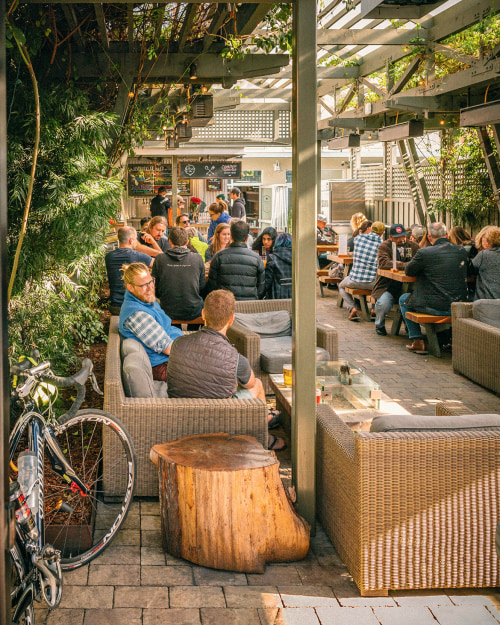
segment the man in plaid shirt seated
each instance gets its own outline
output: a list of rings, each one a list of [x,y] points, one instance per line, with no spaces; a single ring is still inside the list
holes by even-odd
[[[150,360],[154,380],[167,381],[167,365],[172,343],[177,337],[182,336],[182,331],[171,324],[171,320],[156,302],[155,293],[155,280],[151,275],[147,266],[141,262],[123,266],[123,279],[126,289],[123,303],[120,310],[119,325],[119,331],[123,338],[131,338],[141,342]]]
[[[378,248],[382,241],[381,237],[385,230],[384,224],[380,222],[375,222],[367,229],[365,234],[358,234],[354,240],[354,252],[352,269],[348,276],[339,284],[339,291],[349,312],[349,320],[357,322],[360,320],[353,297],[345,291],[345,287],[360,289],[372,289],[374,285],[377,273],[377,256]]]

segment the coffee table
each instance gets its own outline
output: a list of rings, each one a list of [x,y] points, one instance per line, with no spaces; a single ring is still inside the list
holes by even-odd
[[[321,396],[320,403],[326,403],[355,431],[368,431],[374,416],[380,414],[380,404],[382,397],[380,386],[358,367],[354,366],[345,360],[317,362],[316,371],[316,386],[321,389]],[[276,408],[282,412],[281,421],[286,431],[290,434],[291,430],[292,388],[284,385],[283,374],[270,374],[270,384],[276,396]]]

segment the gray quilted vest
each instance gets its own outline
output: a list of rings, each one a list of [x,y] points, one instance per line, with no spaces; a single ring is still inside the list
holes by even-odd
[[[168,396],[174,398],[207,398],[220,399],[232,397],[237,389],[237,376],[238,352],[229,342],[227,338],[217,331],[204,326],[199,332],[177,338],[172,345],[169,359],[167,376],[168,380]]]

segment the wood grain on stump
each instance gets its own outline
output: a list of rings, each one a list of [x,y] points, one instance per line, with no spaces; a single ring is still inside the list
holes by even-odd
[[[150,458],[158,468],[160,484],[160,504],[163,542],[166,550],[173,555],[207,567],[244,572],[264,572],[266,562],[279,562],[301,560],[308,553],[310,525],[296,513],[279,477],[279,464],[274,453],[265,449],[253,436],[231,436],[222,433],[190,436],[151,448]]]

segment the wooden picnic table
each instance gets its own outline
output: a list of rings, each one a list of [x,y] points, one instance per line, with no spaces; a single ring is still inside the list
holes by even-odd
[[[404,271],[398,270],[396,271],[384,269],[378,269],[377,274],[393,280],[404,283],[411,283],[416,282],[416,277],[411,276],[407,276]]]
[[[338,251],[338,244],[332,244],[317,244],[317,251],[318,255],[322,253],[327,252],[333,253]]]

